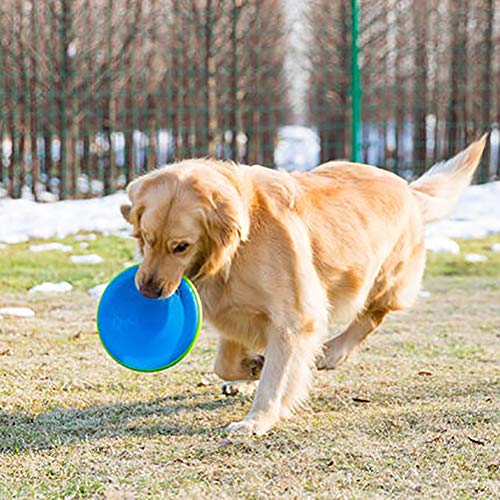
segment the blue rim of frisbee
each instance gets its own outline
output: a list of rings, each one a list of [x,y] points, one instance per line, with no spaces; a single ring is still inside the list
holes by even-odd
[[[103,341],[99,327],[98,317],[101,303],[106,292],[111,285],[117,278],[131,269],[139,267],[139,263],[124,269],[112,278],[101,295],[96,312],[96,322],[100,343],[111,358],[120,365],[130,370],[143,373],[151,373],[165,370],[179,363],[190,352],[197,340],[201,329],[203,316],[201,302],[199,295],[196,289],[190,279],[184,276],[182,278],[188,286],[193,295],[197,311],[198,311],[198,323],[195,333],[191,342],[184,352],[171,362],[161,367],[150,369],[143,369],[130,366],[125,364],[110,352]]]

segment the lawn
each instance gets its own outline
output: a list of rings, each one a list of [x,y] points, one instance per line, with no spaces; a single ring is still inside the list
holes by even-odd
[[[500,254],[488,252],[495,238],[460,242],[463,254],[473,252],[487,254],[489,262],[470,264],[461,256],[430,255],[424,287],[432,296],[420,299],[410,312],[391,317],[361,351],[334,372],[317,372],[308,407],[292,421],[281,425],[262,438],[225,436],[224,426],[242,417],[251,405],[251,398],[222,396],[218,378],[211,373],[217,336],[206,327],[191,354],[173,369],[153,374],[137,374],[119,366],[108,357],[99,344],[94,321],[96,302],[85,290],[107,280],[134,256],[134,241],[111,236],[100,236],[83,250],[71,236],[60,242],[74,246],[75,253],[99,253],[105,262],[96,266],[71,264],[68,253],[53,252],[35,254],[27,250],[32,242],[0,249],[0,306],[29,306],[37,313],[35,318],[3,318],[0,322],[0,498],[23,497],[27,498],[96,497],[119,498],[172,497],[265,498],[269,497],[360,498],[388,497],[493,498],[500,492],[499,475],[498,347],[500,334]],[[40,282],[65,280],[74,284],[74,291],[64,295],[27,295],[27,289]]]

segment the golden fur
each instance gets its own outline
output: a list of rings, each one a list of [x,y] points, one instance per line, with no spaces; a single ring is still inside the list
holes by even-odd
[[[231,424],[228,430],[264,433],[280,419],[290,416],[306,396],[314,363],[320,368],[333,368],[343,360],[380,325],[387,313],[409,307],[417,296],[425,264],[423,224],[447,214],[462,189],[467,185],[480,159],[486,141],[484,137],[451,160],[437,165],[413,184],[379,168],[344,162],[329,162],[308,173],[284,173],[257,166],[238,166],[232,163],[206,160],[187,160],[166,167],[133,181],[127,190],[132,204],[122,206],[123,216],[133,224],[144,257],[136,278],[138,288],[148,297],[169,296],[174,292],[184,273],[193,279],[200,294],[206,317],[221,334],[214,370],[223,380],[234,381],[260,379],[252,409],[242,421]],[[330,322],[339,317],[351,322],[342,334],[327,341]]]

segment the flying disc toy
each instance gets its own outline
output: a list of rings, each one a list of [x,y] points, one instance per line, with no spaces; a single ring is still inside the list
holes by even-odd
[[[101,342],[108,354],[117,362],[130,369],[143,372],[159,371],[173,366],[184,358],[192,348],[198,336],[202,320],[202,311],[199,297],[192,283],[185,276],[181,281],[180,286],[173,295],[165,299],[150,299],[143,296],[137,289],[135,283],[135,276],[139,266],[136,265],[125,270],[119,274],[109,283],[100,300],[97,313],[97,325]]]

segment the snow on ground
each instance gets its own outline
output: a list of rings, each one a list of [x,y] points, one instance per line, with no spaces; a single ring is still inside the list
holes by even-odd
[[[460,247],[458,243],[451,239],[447,237],[443,236],[427,236],[425,239],[425,249],[434,253],[449,253],[457,255],[460,253]]]
[[[488,261],[488,257],[484,255],[475,253],[468,253],[470,254],[466,254],[465,259],[466,262],[473,263],[479,263],[486,262]]]
[[[75,235],[73,239],[76,241],[94,241],[97,239],[97,235],[94,233],[91,233],[87,234]]]
[[[51,283],[53,282],[45,282],[35,286],[30,289],[28,293],[32,294],[35,293],[66,293],[72,290],[73,286],[67,282]]]
[[[104,292],[108,284],[109,283],[104,283],[106,284],[101,284],[94,287],[88,290],[89,295],[90,295],[95,298],[100,298],[101,296]]]
[[[100,256],[96,254],[89,254],[87,255],[72,255],[70,258],[71,262],[77,264],[99,264],[105,261],[104,260],[101,256]]]
[[[494,243],[491,248],[491,251],[495,253],[500,253],[500,243]]]
[[[82,231],[105,232],[118,232],[130,228],[119,212],[120,205],[127,202],[128,198],[123,191],[107,197],[84,200],[69,200],[52,203],[37,203],[32,201],[20,199],[6,199],[0,200],[0,242],[9,243],[16,243],[26,241],[30,238],[39,238],[62,237]]]
[[[425,232],[426,236],[433,236],[437,235],[452,238],[479,238],[496,233],[500,233],[500,181],[479,185],[469,186],[462,195],[457,205],[449,217],[445,220],[436,222],[431,224],[427,227]]]
[[[90,231],[129,237],[130,226],[125,222],[120,213],[119,206],[128,201],[124,191],[110,196],[86,200],[70,200],[52,203],[36,203],[31,201],[6,199],[0,200],[0,242],[11,243],[26,241],[30,238],[62,237],[82,231]],[[465,191],[456,207],[448,219],[431,224],[426,229],[427,247],[433,252],[434,245],[443,252],[442,246],[447,244],[452,248],[452,244],[432,238],[476,238],[500,232],[500,181],[486,184],[470,186]],[[77,241],[93,240],[96,236],[92,234],[74,236]]]
[[[34,311],[32,309],[25,307],[2,307],[4,308],[0,308],[0,315],[10,316],[25,317],[34,317],[35,315]]]
[[[52,251],[70,252],[74,249],[70,246],[55,242],[43,244],[37,245],[32,245],[29,247],[29,251],[37,253],[37,252]]]

